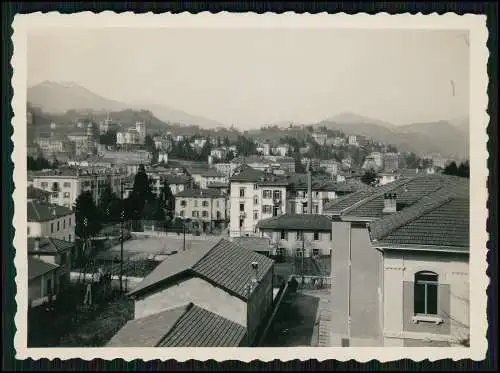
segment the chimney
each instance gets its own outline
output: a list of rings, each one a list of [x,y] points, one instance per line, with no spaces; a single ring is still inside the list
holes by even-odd
[[[254,277],[252,277],[251,281],[254,286],[257,284],[258,280],[258,262],[255,261],[251,263],[252,268],[254,272]]]
[[[308,214],[312,214],[312,177],[311,166],[311,162],[309,159],[307,166],[308,190],[307,188],[308,194],[308,201],[307,210]]]
[[[397,197],[395,193],[389,193],[391,192],[387,193],[384,193],[384,204],[383,213],[392,213],[397,212],[396,204],[397,200]]]
[[[34,240],[34,249],[35,251],[39,251],[40,247],[40,238],[38,237],[37,236]]]
[[[52,210],[52,215],[55,216],[57,215],[56,210],[54,207]]]

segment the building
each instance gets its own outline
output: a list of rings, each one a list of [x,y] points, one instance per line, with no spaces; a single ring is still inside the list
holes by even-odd
[[[336,147],[342,146],[345,145],[345,139],[342,137],[336,137],[332,138],[328,138],[326,141],[326,145],[330,145]]]
[[[269,238],[271,242],[272,254],[279,256],[309,257],[322,255],[329,256],[333,248],[332,233],[332,220],[324,215],[308,214],[298,215],[286,214],[280,216],[269,218],[258,222],[257,227],[262,237]]]
[[[143,121],[137,121],[134,126],[128,128],[117,132],[117,145],[145,145],[146,129],[146,123]]]
[[[366,170],[371,169],[377,171],[383,168],[383,161],[382,154],[378,152],[373,152],[367,156],[362,166],[362,169]]]
[[[27,245],[28,253],[28,257],[34,258],[38,260],[41,260],[46,263],[58,266],[58,279],[57,283],[64,287],[69,281],[70,277],[70,272],[77,254],[75,243],[50,237],[28,237]]]
[[[258,153],[264,156],[268,156],[271,155],[271,145],[268,143],[260,143],[262,144],[258,144],[256,148],[257,153]]]
[[[194,150],[195,149],[201,150],[205,145],[207,141],[207,139],[203,138],[196,138],[191,142],[191,146]]]
[[[383,172],[378,175],[379,181],[379,185],[384,185],[396,181],[398,177],[398,174],[395,172],[390,172],[384,171],[386,172]]]
[[[132,346],[136,347],[163,346],[181,347],[186,346],[251,346],[257,340],[259,328],[265,323],[273,301],[273,263],[272,259],[241,247],[225,239],[221,239],[215,244],[185,251],[172,255],[163,262],[129,293],[134,301],[134,320],[124,327],[133,329],[138,325],[152,325],[143,333],[127,332],[122,328],[109,344],[118,347]],[[156,337],[147,338],[147,344],[143,338],[152,334]],[[225,338],[216,338],[222,335],[230,335]]]
[[[240,165],[236,163],[230,162],[228,163],[218,163],[214,165],[214,167],[217,171],[219,173],[227,176],[228,178],[232,176],[234,172]]]
[[[273,148],[273,153],[277,156],[284,157],[288,155],[289,149],[289,145],[287,144],[281,144]]]
[[[44,157],[49,158],[54,156],[59,153],[68,153],[73,154],[75,150],[73,144],[69,141],[67,137],[59,134],[51,134],[49,135],[42,135],[34,139],[35,143]]]
[[[175,199],[175,215],[184,218],[190,218],[195,229],[199,229],[205,232],[210,232],[214,229],[224,229],[228,217],[227,212],[227,200],[226,196],[220,194],[217,190],[209,189],[187,189],[176,194]]]
[[[57,205],[69,208],[73,207],[79,195],[84,191],[91,191],[94,196],[95,202],[99,201],[100,195],[108,183],[115,194],[120,195],[120,184],[127,179],[127,175],[119,169],[114,168],[110,169],[82,169],[74,167],[65,167],[60,169],[34,174],[33,177],[33,186],[39,189],[51,192],[50,202]]]
[[[41,203],[49,203],[51,195],[51,192],[36,188],[31,185],[27,187],[27,200],[30,201],[35,201]]]
[[[230,237],[251,236],[257,234],[256,224],[259,220],[282,214],[286,212],[287,193],[286,192],[290,182],[287,178],[263,172],[252,168],[248,166],[244,166],[239,173],[234,174],[230,180]]]
[[[399,163],[400,155],[396,153],[384,153],[383,156],[383,166],[385,171],[389,172],[400,169],[399,168]]]
[[[192,188],[192,181],[191,177],[184,175],[176,175],[162,172],[158,170],[149,170],[145,172],[151,180],[151,187],[152,191],[156,196],[160,196],[164,183],[168,185],[171,191],[174,196],[183,191]]]
[[[39,202],[34,200],[29,200],[27,203],[27,237],[49,237],[71,242],[75,241],[75,213],[70,209],[62,206]]]
[[[28,257],[28,299],[29,309],[43,305],[51,300],[55,300],[57,296],[59,287],[58,278],[59,280],[58,274],[59,266],[54,264],[50,264],[36,258]]]
[[[78,129],[80,130],[73,131],[67,135],[69,141],[73,142],[75,156],[79,157],[85,155],[92,154],[94,149],[96,145],[92,138],[91,133],[90,135],[88,129]]]
[[[339,166],[338,162],[333,159],[329,159],[331,160],[320,160],[319,167],[325,170],[325,172],[331,175],[335,175],[337,174],[339,170]]]
[[[314,132],[312,135],[313,138],[315,142],[322,146],[325,145],[328,137],[326,133],[318,132]]]
[[[338,184],[330,180],[311,180],[311,198],[309,202],[309,196],[307,174],[296,174],[287,190],[287,207],[286,211],[291,214],[308,214],[308,204],[312,202],[311,214],[322,214],[324,206],[332,200],[338,197],[336,192],[339,187],[342,188],[342,184]]]
[[[210,155],[211,157],[216,159],[219,160],[224,160],[226,155],[226,150],[223,148],[216,148],[211,150]]]
[[[333,218],[332,233],[334,241],[332,257],[332,274],[336,280],[332,286],[330,342],[334,346],[426,346],[431,347],[455,345],[464,333],[457,325],[468,325],[468,314],[467,301],[460,303],[452,294],[467,300],[468,254],[469,250],[468,179],[442,175],[423,175],[411,178],[401,179],[370,191],[360,191],[334,201],[326,208],[326,213]]]
[[[357,135],[349,135],[348,138],[348,145],[357,146],[365,146],[366,144],[366,138],[365,136]]]
[[[222,174],[218,172],[214,169],[208,169],[210,170],[203,171],[200,173],[199,178],[199,187],[203,189],[207,189],[211,183],[227,183],[228,181],[228,177],[224,174]]]

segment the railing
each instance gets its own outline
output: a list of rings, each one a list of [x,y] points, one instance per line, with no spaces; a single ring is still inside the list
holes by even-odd
[[[313,290],[316,289],[326,289],[332,287],[333,277],[329,276],[318,276],[298,275],[294,274],[290,276],[290,280],[294,279],[297,281],[297,289],[309,289]]]

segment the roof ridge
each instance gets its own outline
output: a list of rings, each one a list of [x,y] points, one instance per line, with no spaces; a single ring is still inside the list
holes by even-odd
[[[156,343],[154,347],[160,347],[161,345],[172,332],[179,323],[183,318],[195,305],[192,301],[190,301],[183,305],[183,306],[187,307],[186,308],[184,312],[171,326],[166,332],[160,340]],[[182,306],[178,306],[176,307],[172,307],[168,309],[164,311],[172,310],[179,307],[183,307]]]
[[[435,194],[439,194],[435,198],[430,194],[425,195],[415,204],[399,212],[376,221],[369,225],[370,232],[375,232],[370,234],[374,240],[378,241],[386,237],[395,230],[407,225],[439,207],[440,207],[454,199],[456,196],[451,193],[447,190],[440,190]],[[409,214],[410,214],[407,218],[398,223],[398,222],[386,225],[382,223],[390,222]]]
[[[381,196],[388,192],[408,183],[414,179],[401,179],[385,186],[381,186],[379,190],[374,192],[361,200],[351,205],[340,211],[340,215],[341,214],[345,213],[358,207],[363,204]]]
[[[40,213],[39,213],[35,203],[33,202],[35,201],[31,201],[28,203],[31,203],[33,207],[38,219],[41,219]]]

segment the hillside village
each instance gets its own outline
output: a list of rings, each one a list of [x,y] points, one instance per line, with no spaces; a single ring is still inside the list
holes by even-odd
[[[27,192],[29,297],[29,345],[34,346],[86,347],[281,346],[462,346],[468,345],[469,167],[465,153],[459,155],[409,151],[401,132],[384,138],[366,136],[359,125],[332,127],[326,121],[315,124],[266,125],[257,130],[241,131],[235,128],[202,128],[192,123],[165,123],[150,112],[116,106],[115,110],[72,110],[51,115],[28,103],[27,114],[28,141],[27,152],[28,178]],[[59,332],[47,336],[45,327],[57,323]]]

